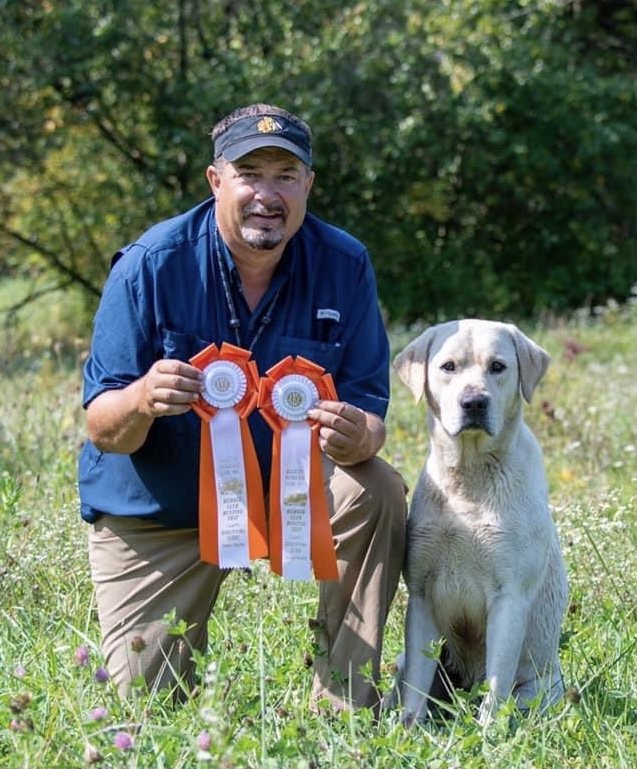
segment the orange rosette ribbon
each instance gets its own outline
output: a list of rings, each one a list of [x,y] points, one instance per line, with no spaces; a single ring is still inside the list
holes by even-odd
[[[312,566],[316,580],[337,580],[338,576],[336,557],[324,486],[320,449],[318,439],[319,424],[308,419],[307,412],[318,399],[336,400],[337,396],[331,375],[318,365],[300,356],[288,356],[269,369],[266,376],[261,378],[257,404],[261,414],[273,430],[272,464],[269,499],[270,568],[284,578],[306,580],[310,579]]]
[[[213,343],[190,359],[190,363],[201,370],[204,376],[204,391],[192,407],[201,419],[201,438],[199,480],[199,535],[201,560],[227,568],[248,568],[251,560],[266,557],[268,553],[267,534],[262,478],[247,419],[257,405],[259,376],[256,364],[247,350],[224,342],[219,349]]]

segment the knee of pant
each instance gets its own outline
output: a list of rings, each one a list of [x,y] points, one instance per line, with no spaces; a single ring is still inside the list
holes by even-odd
[[[376,504],[380,517],[385,517],[394,524],[404,525],[407,513],[406,486],[402,477],[395,469],[383,461],[378,459],[371,474],[371,483],[367,488],[367,492]]]
[[[407,488],[400,474],[390,466],[383,463],[385,469],[380,478],[380,488],[379,523],[377,527],[385,532],[393,553],[400,554],[399,559],[402,563],[406,542],[407,496]]]
[[[365,517],[368,522],[375,521],[377,526],[389,529],[404,527],[407,511],[406,493],[407,489],[401,476],[393,467],[381,459],[376,457],[367,462],[351,468],[338,468],[336,481],[331,486],[335,510],[346,510],[353,507],[365,508]]]

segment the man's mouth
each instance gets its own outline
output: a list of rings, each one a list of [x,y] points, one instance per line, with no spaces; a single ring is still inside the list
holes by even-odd
[[[261,219],[271,222],[279,219],[283,219],[284,215],[283,211],[279,209],[274,210],[251,210],[244,212],[244,221],[250,218]]]

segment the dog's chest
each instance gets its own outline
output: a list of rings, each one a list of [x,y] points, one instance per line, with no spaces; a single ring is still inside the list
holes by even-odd
[[[432,603],[463,615],[477,618],[483,615],[487,606],[501,587],[502,570],[505,565],[502,561],[503,532],[496,522],[482,519],[471,521],[472,525],[467,525],[467,512],[461,516],[450,514],[426,521],[421,521],[416,527],[410,527],[407,567],[407,578],[410,588],[430,597]],[[480,514],[472,514],[476,519]]]

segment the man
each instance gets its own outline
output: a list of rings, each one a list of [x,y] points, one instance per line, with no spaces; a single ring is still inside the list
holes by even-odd
[[[303,356],[332,374],[339,401],[319,400],[307,415],[318,423],[324,482],[340,579],[321,582],[312,705],[328,700],[335,708],[376,707],[383,629],[400,575],[404,551],[405,487],[400,475],[376,455],[384,442],[389,389],[388,341],[379,311],[375,280],[367,251],[356,239],[305,212],[313,181],[311,131],[301,119],[275,106],[257,104],[234,111],[213,128],[214,161],[206,171],[213,197],[184,214],[156,225],[116,254],[94,323],[92,347],[84,371],[84,401],[89,438],[79,460],[79,482],[82,517],[90,524],[89,555],[107,664],[121,692],[126,694],[139,674],[154,688],[188,683],[192,675],[192,648],[206,651],[208,619],[228,570],[200,560],[198,536],[198,493],[200,421],[191,408],[203,390],[201,371],[187,361],[210,344],[226,342],[250,350],[261,375],[286,356]],[[272,431],[257,410],[248,419],[265,487],[271,472]],[[164,616],[172,610],[189,628],[185,643],[168,634]]]

